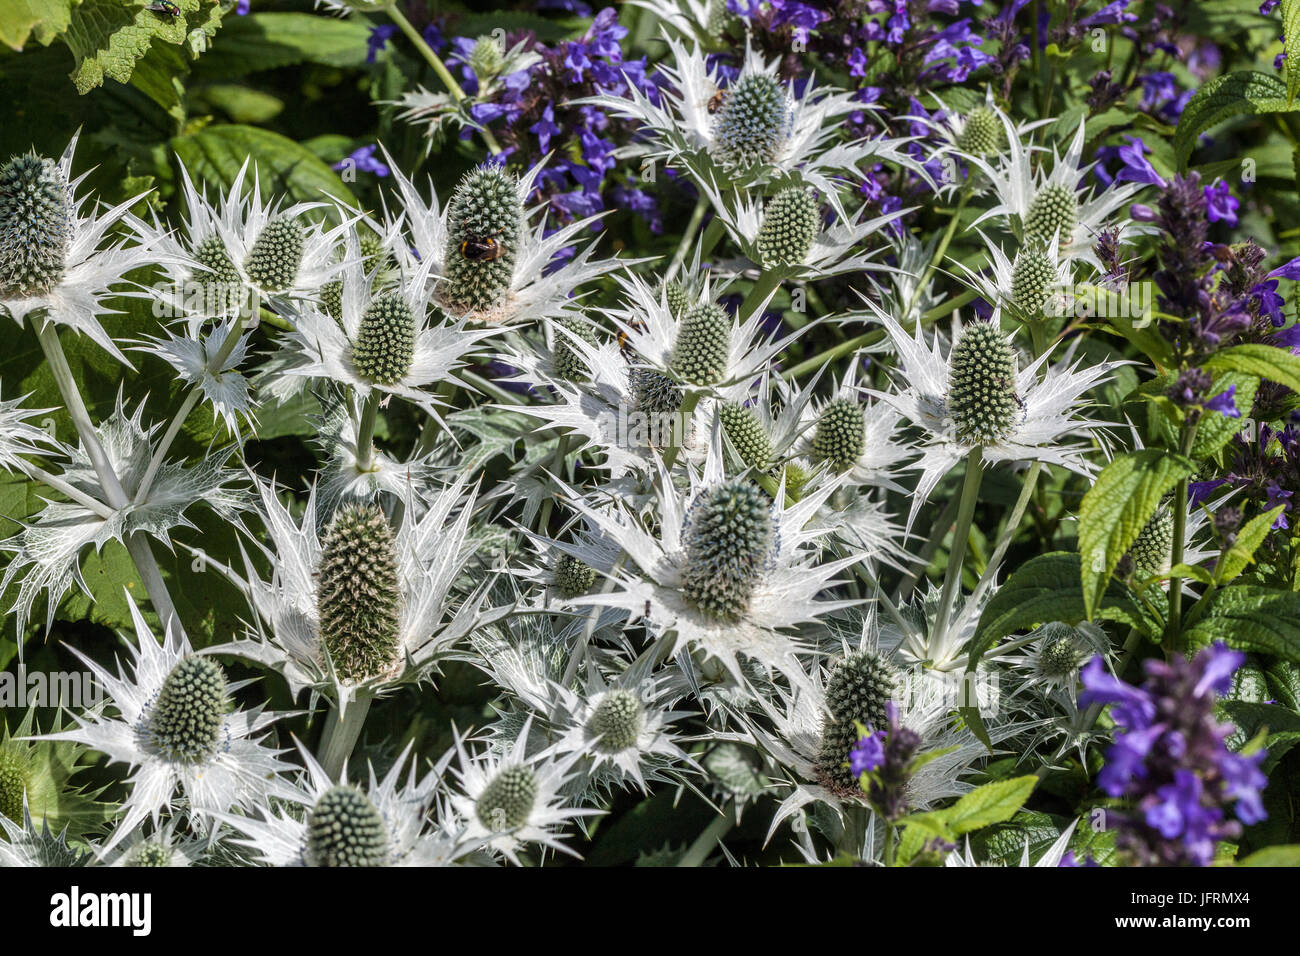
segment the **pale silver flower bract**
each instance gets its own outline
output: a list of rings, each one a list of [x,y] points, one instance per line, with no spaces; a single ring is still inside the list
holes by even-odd
[[[100,681],[117,716],[100,713],[73,716],[77,728],[31,738],[75,741],[107,755],[110,763],[123,762],[133,770],[120,824],[99,850],[106,853],[148,818],[157,826],[163,812],[182,804],[188,811],[193,826],[205,832],[217,814],[239,806],[247,806],[285,789],[279,775],[293,767],[279,758],[285,752],[267,747],[265,730],[286,714],[265,711],[263,706],[222,714],[210,754],[184,759],[159,744],[157,732],[151,727],[165,683],[182,661],[195,659],[187,637],[171,627],[160,644],[129,595],[127,599],[135,630],[135,642],[125,640],[129,662],[114,674],[74,648],[69,648]],[[227,694],[251,682],[228,683]]]
[[[191,314],[177,324],[183,329],[179,335],[168,329],[163,329],[163,336],[146,336],[143,343],[132,348],[158,357],[172,366],[180,380],[190,387],[200,389],[204,400],[211,406],[214,418],[220,418],[232,436],[240,436],[239,423],[241,419],[250,425],[254,422],[256,404],[249,381],[239,370],[247,358],[253,328],[241,329],[239,316],[210,321],[200,314]]]
[[[61,480],[81,494],[80,500],[48,501],[45,508],[12,537],[0,542],[0,550],[14,554],[0,579],[0,592],[22,576],[12,612],[22,633],[34,602],[43,591],[47,596],[47,629],[53,621],[60,600],[75,585],[88,595],[92,593],[81,575],[80,558],[85,547],[93,546],[97,552],[112,539],[123,543],[128,535],[145,533],[172,547],[172,529],[196,527],[185,515],[199,500],[205,501],[217,515],[238,526],[246,495],[236,485],[243,476],[225,466],[235,448],[227,447],[190,466],[176,461],[157,461],[155,435],[160,426],[147,427],[142,423],[143,401],[129,416],[119,395],[113,415],[99,424],[96,433],[129,500],[121,509],[112,509],[104,499],[103,485],[84,445],[67,449]],[[139,496],[147,476],[150,482],[146,495]]]
[[[1070,435],[1087,435],[1107,424],[1075,417],[1084,393],[1109,377],[1120,363],[1106,360],[1086,369],[1081,363],[1048,365],[1050,354],[1045,354],[1018,371],[1011,383],[1022,410],[1005,438],[982,445],[984,459],[994,462],[1039,461],[1060,466],[1086,476],[1096,473],[1096,466],[1084,455],[1087,445],[1062,443]],[[919,461],[912,467],[920,473],[906,525],[909,531],[920,509],[942,477],[950,471],[976,447],[960,438],[949,406],[951,349],[944,346],[938,333],[928,339],[918,325],[914,334],[907,333],[889,314],[868,302],[891,339],[900,364],[895,376],[896,388],[886,393],[869,389],[868,393],[892,406],[925,432]],[[954,341],[961,332],[960,322],[954,322]],[[996,329],[1000,313],[995,312],[992,321]]]
[[[370,765],[365,787],[348,784],[346,768],[340,781],[331,778],[307,748],[295,741],[305,766],[294,783],[275,795],[284,802],[264,801],[245,814],[224,813],[216,815],[223,825],[237,834],[231,842],[254,851],[258,863],[274,867],[349,865],[321,859],[314,852],[311,822],[312,814],[329,792],[349,788],[360,794],[382,821],[383,846],[366,845],[357,849],[368,856],[367,865],[390,867],[457,865],[457,861],[475,854],[479,842],[468,836],[439,793],[446,767],[453,755],[450,751],[419,779],[409,743],[381,779]],[[343,834],[341,842],[357,838],[355,829]]]
[[[21,471],[23,467],[23,456],[54,456],[63,454],[63,446],[54,437],[51,430],[31,423],[30,419],[50,413],[53,409],[29,409],[21,406],[27,395],[14,400],[0,400],[0,470],[15,472]]]

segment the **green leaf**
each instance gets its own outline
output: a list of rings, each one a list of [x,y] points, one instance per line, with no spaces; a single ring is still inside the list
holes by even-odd
[[[233,124],[207,126],[198,132],[174,138],[170,142],[179,160],[196,180],[227,186],[232,182],[246,159],[251,159],[259,174],[261,187],[268,196],[275,192],[286,192],[296,200],[319,201],[332,196],[350,204],[356,204],[352,194],[333,170],[307,149],[278,133],[255,127]]]
[[[1219,640],[1237,649],[1276,655],[1292,662],[1300,661],[1300,593],[1274,590],[1255,585],[1236,585],[1210,593],[1194,610],[1196,619],[1186,632],[1189,649],[1198,649]]]
[[[1156,510],[1162,497],[1180,481],[1189,477],[1195,470],[1195,463],[1187,457],[1156,449],[1146,449],[1117,458],[1104,468],[1082,501],[1079,517],[1079,549],[1083,558],[1081,567],[1085,612],[1090,620],[1095,615],[1116,566]]]
[[[1087,618],[1080,578],[1080,555],[1066,552],[1054,552],[1033,558],[1017,569],[994,595],[982,611],[971,645],[968,670],[973,670],[982,656],[995,642],[1008,635],[1046,623],[1060,621],[1073,625]],[[1096,616],[1130,625],[1150,637],[1158,636],[1164,623],[1144,607],[1124,582],[1113,578],[1107,584],[1095,612]]]
[[[1203,363],[1205,368],[1227,370],[1241,372],[1281,384],[1294,391],[1300,392],[1300,356],[1295,356],[1285,349],[1263,344],[1243,344],[1229,347],[1216,353]]]
[[[1300,48],[1300,0],[1281,0],[1281,15],[1285,49],[1293,51]],[[1284,61],[1286,78],[1287,100],[1289,104],[1293,103],[1300,88],[1300,58],[1289,56]]]
[[[1257,851],[1237,862],[1236,866],[1261,867],[1295,867],[1300,866],[1300,844],[1291,844],[1267,847]]]
[[[1215,570],[1215,584],[1221,585],[1234,580],[1253,560],[1253,554],[1266,537],[1278,515],[1284,510],[1285,505],[1280,505],[1275,508],[1250,520],[1239,532],[1231,548],[1221,556]]]
[[[1199,89],[1188,102],[1181,115],[1174,137],[1174,150],[1179,167],[1185,166],[1199,136],[1209,129],[1235,116],[1289,112],[1291,107],[1287,97],[1287,87],[1271,74],[1255,71],[1239,71],[1214,78]]]
[[[119,0],[84,0],[74,9],[64,39],[77,61],[71,76],[78,91],[83,94],[103,84],[105,78],[124,83],[130,82],[138,62],[145,57],[155,39],[179,47],[188,42],[191,31],[200,30],[203,37],[211,36],[221,24],[221,6],[196,0],[177,0],[181,13],[174,18],[149,10],[145,3],[129,4]]]
[[[196,73],[207,79],[231,79],[255,72],[306,63],[313,63],[340,68],[365,68],[370,25],[360,17],[341,19],[335,17],[293,12],[264,12],[231,19],[196,68]]]
[[[953,832],[959,835],[1010,819],[1019,811],[1036,786],[1039,778],[1032,774],[984,785],[964,796],[944,813]]]
[[[7,0],[0,8],[0,41],[16,51],[21,51],[33,32],[38,41],[46,45],[67,28],[71,17],[71,0]]]

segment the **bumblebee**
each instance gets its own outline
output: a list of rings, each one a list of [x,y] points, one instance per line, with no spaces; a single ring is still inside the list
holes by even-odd
[[[481,237],[470,234],[465,237],[460,246],[460,252],[467,260],[479,262],[488,262],[496,260],[505,254],[505,247],[493,236]]]
[[[709,100],[707,106],[707,112],[710,114],[716,114],[722,107],[724,99],[724,92],[719,90]]]
[[[156,0],[156,2],[149,3],[146,9],[169,19],[175,19],[180,16],[181,10],[177,3],[167,0]]]

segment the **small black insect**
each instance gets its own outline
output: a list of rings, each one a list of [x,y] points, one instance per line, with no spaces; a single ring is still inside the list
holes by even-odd
[[[461,253],[467,260],[487,262],[493,261],[505,254],[505,248],[494,236],[482,237],[468,234],[460,246]]]
[[[149,3],[146,9],[169,19],[175,19],[180,16],[181,12],[179,5],[171,0],[154,0],[154,2]]]

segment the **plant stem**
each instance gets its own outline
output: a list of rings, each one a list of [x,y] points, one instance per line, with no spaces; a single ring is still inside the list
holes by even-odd
[[[700,398],[700,391],[689,391],[685,396],[677,414],[682,431],[680,443],[675,442],[665,449],[663,461],[666,470],[670,473],[682,446],[687,439],[687,431],[690,426],[691,418]]]
[[[1001,561],[1013,538],[1026,509],[1028,502],[1034,491],[1043,467],[1041,462],[1035,461],[1031,466],[1011,514],[1008,519],[1002,535],[992,555],[971,596],[971,600],[978,601],[986,589],[992,585]]]
[[[760,275],[743,301],[737,313],[739,318],[743,323],[757,308],[761,307],[770,294],[780,286],[783,276],[779,270],[764,270]]]
[[[55,325],[50,321],[40,323],[37,334],[45,357],[75,428],[101,482],[110,508],[116,512],[131,503],[99,438],[61,345]],[[182,625],[146,537],[140,532],[126,534],[123,541],[136,567],[151,602],[165,629],[172,627],[182,631]]]
[[[890,822],[886,824],[884,852],[884,865],[891,868],[894,864],[896,852],[896,838],[895,840],[896,826],[894,823]]]
[[[707,195],[701,193],[690,219],[665,276],[665,282],[672,281],[676,274],[683,264],[688,250],[689,245],[709,208],[709,201]]]
[[[1176,567],[1183,563],[1184,556],[1189,483],[1186,477],[1178,482],[1175,489],[1173,505],[1173,537],[1171,557],[1171,566]],[[1172,574],[1169,580],[1169,617],[1166,636],[1166,647],[1181,651],[1184,645],[1181,632],[1182,618],[1182,576]],[[1180,452],[1185,456],[1189,454],[1195,438],[1196,424],[1184,425],[1180,443]]]
[[[924,291],[943,258],[959,224],[961,215],[969,198],[969,193],[963,189],[941,241],[899,318],[901,322],[906,322],[917,305]]]
[[[42,482],[50,488],[61,493],[106,520],[112,518],[115,512],[98,500],[82,492],[64,480],[49,473],[37,466],[23,459],[18,459],[18,465],[30,478]]]
[[[372,467],[374,450],[373,441],[378,414],[380,395],[379,391],[373,390],[363,401],[357,436],[356,463],[357,470],[363,472],[368,471]]]
[[[982,478],[982,446],[975,446],[967,456],[967,469],[962,488],[956,525],[941,596],[939,611],[933,634],[941,639],[948,625],[955,596],[960,589],[960,583],[968,539]]]
[[[677,864],[678,867],[695,867],[701,865],[720,841],[736,824],[734,802],[728,801],[721,814],[708,825],[687,850]]]
[[[452,97],[458,104],[467,98],[459,84],[438,55],[396,6],[394,3],[385,9],[387,13],[422,55],[445,86]],[[485,144],[494,156],[502,151],[491,131],[480,125],[477,129]]]
[[[331,705],[320,744],[320,761],[323,768],[332,780],[340,780],[343,769],[354,748],[366,719],[373,697],[369,692],[358,692],[357,696],[340,717],[337,707]]]
[[[151,459],[134,497],[134,503],[140,504],[147,500],[148,494],[167,453],[189,415],[202,397],[202,390],[197,385],[192,388],[170,423]],[[242,335],[244,319],[240,317],[232,325],[231,329],[213,357],[207,364],[207,371],[216,377]]]

